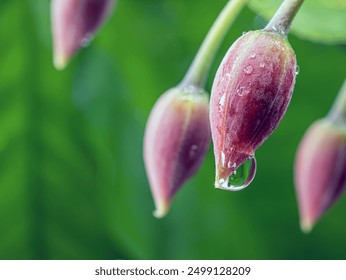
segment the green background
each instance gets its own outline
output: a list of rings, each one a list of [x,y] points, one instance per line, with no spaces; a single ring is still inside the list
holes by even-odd
[[[316,119],[326,115],[345,77],[346,69],[346,45],[330,46],[312,43],[290,35],[289,40],[295,50],[300,68],[292,101],[287,113],[277,130],[256,153],[258,166],[256,178],[248,188],[241,192],[233,193],[213,189],[214,161],[211,147],[199,172],[177,193],[168,217],[159,220],[152,217],[154,206],[145,173],[142,155],[142,140],[147,117],[156,99],[166,90],[181,80],[209,28],[226,1],[194,0],[121,0],[115,12],[88,48],[81,50],[64,71],[57,71],[53,68],[48,0],[0,0],[0,259],[346,259],[346,199],[341,199],[320,221],[310,235],[301,234],[293,180],[293,164],[297,145],[308,126]],[[243,32],[263,27],[264,21],[246,8],[240,15],[224,41],[213,65],[207,86],[209,92],[218,65],[228,48]]]

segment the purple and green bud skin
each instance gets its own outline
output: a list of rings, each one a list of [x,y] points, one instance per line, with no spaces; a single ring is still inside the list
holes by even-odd
[[[318,219],[332,206],[345,190],[346,184],[346,127],[331,122],[327,119],[323,119],[313,123],[306,133],[299,146],[296,157],[295,166],[295,179],[296,191],[300,213],[300,217],[301,227],[304,232],[309,232]]]
[[[153,215],[157,217],[162,217],[166,214],[170,207],[171,201],[175,194],[190,177],[194,175],[202,163],[210,143],[209,108],[208,95],[202,91],[196,92],[196,88],[188,87],[179,87],[171,89],[162,95],[156,103],[149,117],[145,131],[144,144],[144,160],[147,174],[155,204],[156,210]]]
[[[242,164],[251,158],[254,162],[254,154],[256,150],[273,132],[277,128],[287,109],[292,95],[295,82],[296,70],[296,58],[293,50],[285,37],[275,32],[260,30],[258,31],[251,31],[241,36],[229,49],[217,71],[212,88],[210,108],[210,116],[212,136],[216,163],[216,171],[215,188],[228,189],[224,185]],[[248,175],[253,178],[255,171]],[[250,183],[251,179],[244,186]]]
[[[52,0],[51,5],[51,15],[53,39],[54,51],[54,64],[57,69],[63,69],[66,65],[71,57],[82,47],[88,45],[96,32],[110,14],[115,2],[114,0]]]

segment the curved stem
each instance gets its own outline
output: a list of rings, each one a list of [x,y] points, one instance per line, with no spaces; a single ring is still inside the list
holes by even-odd
[[[186,86],[190,85],[201,88],[204,88],[209,71],[211,65],[218,49],[228,30],[239,13],[245,5],[249,0],[230,0],[221,12],[208,33],[201,46],[196,56],[184,78],[181,84],[182,86]]]
[[[270,21],[267,25],[264,30],[275,32],[276,32],[282,35],[287,36],[287,35],[289,31],[293,20],[304,0],[284,0],[284,1],[276,12],[272,19]]]
[[[344,81],[344,82],[338,94],[337,98],[336,98],[332,107],[328,115],[329,120],[333,122],[346,125],[346,77]]]

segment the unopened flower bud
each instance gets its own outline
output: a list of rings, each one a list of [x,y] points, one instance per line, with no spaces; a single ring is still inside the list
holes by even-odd
[[[163,217],[167,212],[170,206],[171,201],[174,195],[184,183],[188,179],[196,172],[202,163],[210,143],[209,109],[208,98],[207,94],[192,87],[179,87],[171,89],[162,95],[155,105],[150,115],[146,128],[144,140],[144,156],[145,166],[156,208],[154,215],[157,217]]]
[[[82,47],[88,45],[98,28],[99,28],[110,13],[114,5],[115,0],[52,0],[51,5],[52,28],[54,48],[54,64],[57,69],[61,69],[64,68],[71,56]]]
[[[247,186],[253,179],[255,172],[255,163],[254,154],[257,148],[269,137],[279,124],[285,113],[291,98],[295,82],[296,70],[296,60],[294,52],[285,37],[275,32],[261,30],[248,32],[239,38],[231,47],[225,56],[217,72],[212,89],[210,109],[211,128],[216,164],[216,174],[215,187],[230,190],[238,190]],[[238,176],[244,176],[240,182],[236,182]]]
[[[295,166],[295,182],[300,214],[301,227],[303,231],[309,232],[314,224],[327,209],[338,199],[345,189],[346,185],[346,128],[333,123],[327,119],[323,119],[316,122],[309,128],[301,142],[297,151]]]

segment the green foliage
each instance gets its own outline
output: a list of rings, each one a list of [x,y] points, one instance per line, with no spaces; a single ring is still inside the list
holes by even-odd
[[[213,189],[214,161],[211,149],[200,171],[179,193],[173,202],[172,209],[165,219],[157,220],[152,215],[154,207],[144,169],[142,157],[142,140],[146,120],[152,106],[160,94],[181,80],[209,28],[226,1],[215,2],[204,0],[119,1],[116,11],[88,48],[81,51],[63,73],[56,71],[52,65],[49,17],[49,1],[43,0],[1,0],[0,5],[0,220],[0,259],[7,259],[276,259],[345,259],[346,225],[344,221],[345,199],[328,212],[309,236],[300,233],[292,177],[292,167],[296,147],[305,130],[312,121],[326,114],[345,77],[346,69],[346,54],[344,46],[329,46],[307,42],[293,36],[288,37],[296,53],[300,69],[293,99],[287,114],[278,129],[256,154],[258,167],[256,178],[246,190],[236,193]],[[207,89],[210,89],[217,66],[230,45],[242,32],[258,28],[260,23],[254,13],[245,8],[224,42],[211,71]]]
[[[301,38],[323,43],[334,44],[346,43],[346,2],[342,0],[305,0],[292,25],[292,32]],[[280,0],[252,0],[250,3],[250,7],[256,12],[268,20],[272,17],[282,1]]]

